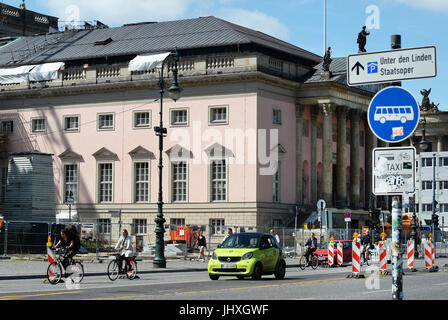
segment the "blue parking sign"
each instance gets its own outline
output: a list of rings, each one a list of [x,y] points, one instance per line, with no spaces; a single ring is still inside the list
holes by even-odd
[[[372,100],[368,112],[368,123],[373,133],[381,140],[390,143],[399,143],[409,138],[418,127],[420,116],[420,111],[418,103],[413,95],[407,90],[400,87],[387,87],[376,94]]]

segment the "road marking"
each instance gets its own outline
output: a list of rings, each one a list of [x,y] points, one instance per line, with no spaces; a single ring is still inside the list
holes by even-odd
[[[367,294],[378,293],[391,292],[391,289],[387,289],[389,290],[373,290],[366,292],[361,293],[363,294]]]
[[[448,283],[439,283],[437,284],[432,284],[436,286],[441,286],[448,285]]]
[[[71,291],[67,292],[59,292],[53,293],[39,294],[35,294],[29,295],[31,294],[26,295],[8,296],[4,296],[0,297],[0,301],[5,300],[11,300],[27,298],[34,297],[51,296],[55,295],[59,295],[74,294],[81,293],[81,291]]]
[[[172,296],[188,294],[212,293],[233,291],[266,288],[279,287],[297,285],[316,284],[347,280],[347,278],[334,278],[336,279],[314,280],[297,282],[281,284],[264,285],[254,286],[249,286],[232,288],[228,288],[209,290],[203,290],[184,292],[176,292],[163,294],[163,296]],[[92,300],[125,299],[132,299],[137,298],[150,297],[158,294],[141,294],[139,295],[126,296],[112,297],[96,298],[84,299],[85,300]]]

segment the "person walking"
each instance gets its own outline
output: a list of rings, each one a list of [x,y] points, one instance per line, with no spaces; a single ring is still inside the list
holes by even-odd
[[[204,252],[206,248],[207,250],[207,245],[205,236],[203,234],[202,230],[199,230],[198,233],[197,243],[197,247],[199,250],[197,261],[201,261],[199,260],[205,261],[205,257]]]
[[[227,230],[227,232],[223,240],[221,241],[223,242],[231,235],[233,234],[233,229],[229,227]]]
[[[271,229],[270,232],[270,234],[274,236],[279,246],[280,246],[280,239],[278,235],[278,234],[275,233],[274,229]]]

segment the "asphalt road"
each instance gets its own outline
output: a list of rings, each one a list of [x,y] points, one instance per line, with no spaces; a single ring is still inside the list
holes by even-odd
[[[53,286],[37,279],[31,280],[9,280],[0,282],[0,300],[136,300],[194,300],[198,301],[217,300],[331,300],[335,299],[350,300],[391,300],[391,276],[379,276],[375,278],[357,279],[347,279],[350,268],[322,269],[314,271],[310,269],[303,271],[291,267],[287,272],[286,278],[280,281],[271,276],[266,276],[261,280],[257,281],[249,280],[241,280],[231,277],[224,277],[217,281],[211,281],[206,272],[143,274],[140,279],[131,280],[122,279],[112,282],[105,277],[88,277],[84,279],[79,288],[67,287],[64,283]],[[410,299],[429,300],[448,299],[448,273],[445,268],[436,273],[419,272],[415,273],[407,273],[404,277],[404,299]]]

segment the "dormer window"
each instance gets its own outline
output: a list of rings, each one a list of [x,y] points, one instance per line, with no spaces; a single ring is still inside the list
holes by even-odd
[[[101,41],[94,42],[94,46],[104,46],[112,42],[113,41],[112,38],[109,37],[108,39]]]

